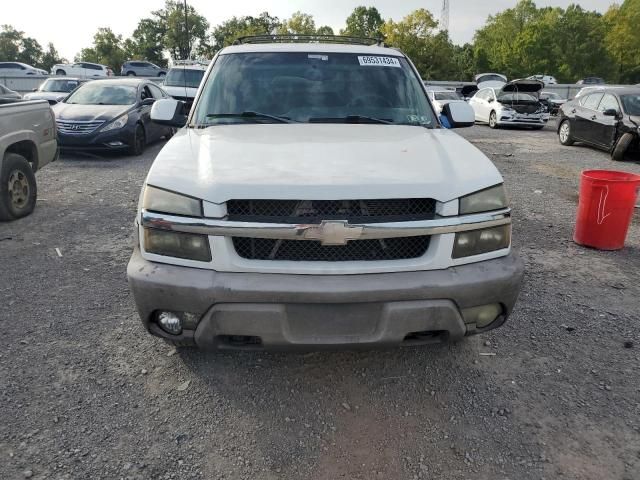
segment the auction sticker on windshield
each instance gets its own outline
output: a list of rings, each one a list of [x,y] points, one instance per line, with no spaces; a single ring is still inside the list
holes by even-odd
[[[401,65],[398,59],[393,57],[369,56],[358,56],[358,59],[361,66],[375,66],[394,67],[401,68]]]

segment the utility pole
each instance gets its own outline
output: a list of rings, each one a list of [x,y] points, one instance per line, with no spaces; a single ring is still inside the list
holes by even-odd
[[[443,0],[441,14],[440,22],[439,23],[440,31],[445,32],[449,31],[449,25],[450,9],[449,0]]]
[[[189,31],[188,23],[188,19],[187,0],[184,0],[184,6],[185,28],[186,51],[187,56],[186,60],[190,60],[191,49]]]

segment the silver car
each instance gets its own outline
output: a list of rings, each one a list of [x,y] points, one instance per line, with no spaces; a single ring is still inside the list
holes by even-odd
[[[121,74],[123,76],[132,76],[155,77],[165,77],[167,70],[147,61],[127,61],[122,65]]]
[[[11,76],[21,76],[42,75],[46,75],[49,73],[44,70],[33,67],[27,64],[22,63],[18,62],[0,62],[0,76],[4,75]]]
[[[21,95],[19,93],[12,90],[0,84],[0,104],[3,104],[16,102],[22,99]]]

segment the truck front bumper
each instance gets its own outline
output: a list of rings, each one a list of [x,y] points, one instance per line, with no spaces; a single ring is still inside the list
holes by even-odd
[[[443,270],[357,275],[307,275],[228,273],[155,263],[145,260],[136,248],[128,266],[128,280],[143,324],[152,334],[183,343],[193,343],[204,349],[249,348],[292,349],[349,348],[357,347],[410,345],[448,340],[456,341],[467,335],[492,329],[502,325],[514,307],[523,277],[523,262],[514,254],[500,258]],[[503,309],[494,322],[480,331],[464,321],[463,309],[498,303]],[[159,311],[186,313],[194,320],[178,336],[166,334],[155,321]]]

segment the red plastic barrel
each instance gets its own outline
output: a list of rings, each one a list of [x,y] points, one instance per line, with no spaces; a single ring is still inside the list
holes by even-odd
[[[618,250],[623,248],[628,230],[632,219],[640,185],[640,175],[624,172],[600,170],[590,170],[582,172],[576,227],[574,235],[574,241],[579,244],[603,250]]]

